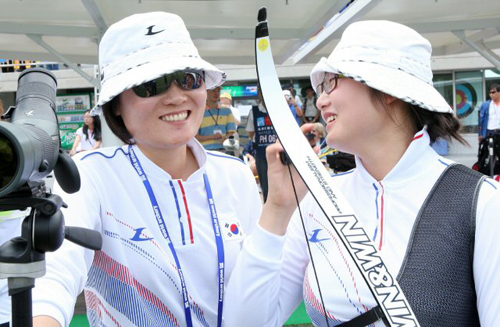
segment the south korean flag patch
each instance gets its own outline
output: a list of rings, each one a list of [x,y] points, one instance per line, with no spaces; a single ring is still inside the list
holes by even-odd
[[[224,240],[228,241],[229,240],[241,240],[243,237],[243,230],[242,230],[240,222],[235,219],[233,221],[229,220],[229,221],[223,224],[222,232],[224,237]]]

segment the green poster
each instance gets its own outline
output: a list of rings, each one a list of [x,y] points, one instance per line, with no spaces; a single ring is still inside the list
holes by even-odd
[[[62,146],[63,149],[67,150],[71,150],[76,137],[76,133],[77,129],[83,126],[83,122],[66,122],[62,123],[59,123],[60,134]]]

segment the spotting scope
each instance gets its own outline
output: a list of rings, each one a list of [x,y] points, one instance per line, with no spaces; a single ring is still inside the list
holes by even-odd
[[[32,190],[42,185],[42,181],[51,171],[55,169],[56,178],[68,172],[63,180],[58,180],[62,188],[69,193],[77,191],[79,187],[79,178],[74,166],[61,149],[57,117],[55,112],[56,106],[56,96],[57,84],[55,76],[48,70],[40,68],[33,68],[25,71],[18,76],[18,90],[16,96],[16,107],[10,107],[4,117],[4,121],[0,121],[0,198],[21,190]]]

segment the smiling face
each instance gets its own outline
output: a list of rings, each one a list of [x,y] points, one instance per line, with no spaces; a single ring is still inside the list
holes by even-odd
[[[387,132],[394,123],[389,116],[385,109],[375,105],[371,99],[369,87],[350,78],[343,78],[338,81],[336,88],[329,94],[323,92],[319,97],[317,101],[317,106],[321,111],[323,118],[327,123],[327,141],[328,145],[341,151],[359,155],[360,156],[366,151],[371,151],[374,143],[383,141]]]
[[[172,83],[168,90],[156,96],[145,98],[140,98],[130,89],[123,92],[119,97],[119,104],[117,114],[121,116],[126,127],[135,140],[139,147],[146,148],[150,151],[162,150],[176,148],[186,145],[188,141],[194,138],[197,133],[203,117],[207,93],[205,83],[200,88],[192,90],[185,90],[179,87],[176,83]]]

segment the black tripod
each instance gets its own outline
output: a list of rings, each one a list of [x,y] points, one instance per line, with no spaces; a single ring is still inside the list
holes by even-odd
[[[489,135],[481,141],[478,151],[478,171],[493,178],[495,174],[500,174],[500,162],[499,158],[500,152],[500,134],[493,135]]]
[[[8,197],[0,198],[0,211],[13,210],[24,210],[31,207],[30,215],[23,220],[21,236],[13,238],[0,246],[0,278],[8,278],[9,294],[12,300],[12,327],[32,327],[32,296],[31,291],[34,286],[35,278],[43,276],[45,272],[45,252],[58,250],[65,238],[77,244],[93,250],[100,250],[102,245],[101,234],[95,231],[77,227],[65,227],[63,215],[59,208],[65,205],[60,197],[56,195],[45,193],[43,181],[39,187],[12,193]]]

